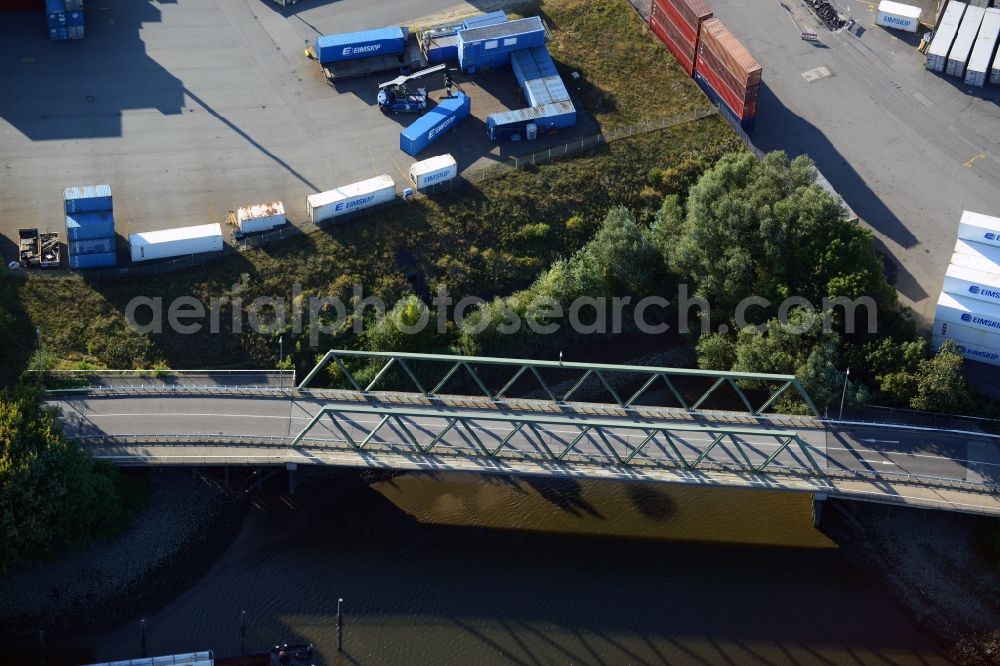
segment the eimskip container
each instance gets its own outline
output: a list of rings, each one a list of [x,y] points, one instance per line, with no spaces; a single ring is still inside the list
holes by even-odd
[[[997,41],[1000,36],[1000,9],[990,7],[986,12],[973,48],[966,71],[964,82],[968,85],[983,87],[990,75],[991,62],[993,61],[997,46]]]
[[[926,62],[925,66],[928,70],[936,72],[944,72],[947,58],[954,42],[965,11],[966,5],[958,0],[950,0],[934,34],[932,41],[926,52]]]
[[[416,155],[470,114],[471,106],[470,98],[459,91],[452,97],[441,101],[432,109],[400,133],[400,149],[412,156]]]
[[[129,239],[132,261],[137,262],[210,252],[221,251],[224,246],[222,230],[220,224],[216,223],[163,230],[130,234]]]
[[[949,265],[945,274],[942,290],[948,294],[965,296],[970,298],[1000,305],[1000,273],[992,273],[960,265]]]
[[[381,175],[376,177],[324,192],[307,196],[306,206],[310,221],[317,224],[357,211],[388,202],[394,199],[396,194],[395,183],[389,175]]]
[[[281,200],[268,203],[242,207],[237,210],[237,221],[240,231],[244,233],[252,233],[266,231],[286,223],[285,209]]]
[[[71,187],[64,189],[65,214],[81,213],[103,211],[109,211],[113,209],[113,203],[111,186],[107,184],[102,185]]]
[[[1000,218],[964,210],[959,223],[958,235],[959,239],[1000,246]]]
[[[457,175],[457,163],[451,154],[445,154],[417,162],[411,165],[409,172],[410,179],[414,186],[419,190],[454,179]]]
[[[1000,333],[1000,305],[942,292],[939,297],[935,312],[935,323],[945,322],[953,323],[995,333]],[[1000,341],[996,346],[1000,347]]]
[[[966,65],[968,61],[980,27],[985,15],[985,8],[976,6],[970,6],[966,10],[955,40],[947,60],[945,74],[958,77],[964,77]]]
[[[404,52],[408,34],[404,27],[392,26],[372,30],[321,36],[316,40],[315,49],[318,61],[322,64],[376,56],[399,54]]]
[[[969,343],[959,342],[953,340],[957,351],[963,358],[971,360],[983,362],[995,365],[1000,365],[1000,350],[986,347]],[[932,336],[932,348],[936,351],[940,349],[948,339],[952,339],[947,336],[935,335]]]
[[[67,242],[108,238],[112,238],[116,235],[112,211],[100,211],[102,212],[74,213],[66,216]]]
[[[958,343],[969,344],[984,347],[1000,348],[1000,334],[971,327],[960,323],[936,320],[932,329],[932,335],[951,339]]]
[[[950,264],[954,266],[959,266],[990,274],[1000,274],[1000,247],[972,241],[967,241],[959,239],[955,245]]]
[[[917,33],[921,12],[921,8],[889,0],[882,0],[878,6],[876,16],[876,24],[883,27],[901,30],[913,33]]]
[[[108,252],[104,253],[100,253],[76,255],[71,255],[69,259],[69,265],[71,269],[78,270],[115,267],[117,264],[117,255],[113,252]]]

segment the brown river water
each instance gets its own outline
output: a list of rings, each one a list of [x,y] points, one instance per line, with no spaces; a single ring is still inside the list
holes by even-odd
[[[239,611],[247,610],[247,649],[261,649],[280,641],[310,641],[316,645],[318,662],[326,664],[948,664],[941,650],[916,628],[886,592],[847,563],[835,545],[813,526],[809,495],[679,486],[421,473],[367,485],[355,482],[346,490],[338,479],[312,479],[292,497],[275,496],[255,501],[239,536],[198,583],[146,618],[149,655],[212,649],[219,655],[237,653]],[[103,660],[138,657],[137,617],[117,629],[79,640]],[[344,652],[336,652],[336,598],[345,598]]]

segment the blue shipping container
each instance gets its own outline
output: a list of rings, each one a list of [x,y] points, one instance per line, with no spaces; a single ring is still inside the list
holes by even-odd
[[[469,29],[488,26],[506,22],[508,20],[505,12],[501,10],[496,11],[469,18],[463,21],[463,29]]]
[[[508,62],[510,52],[532,47],[545,46],[545,28],[540,18],[532,17],[488,26],[458,31],[459,62],[464,72],[471,67],[498,66],[498,56],[502,54]]]
[[[498,141],[504,139],[510,139],[515,133],[525,138],[527,124],[534,123],[539,132],[573,127],[576,123],[576,109],[570,100],[531,108],[502,112],[490,115],[487,119],[487,132],[491,141]]]
[[[443,100],[427,113],[400,133],[400,149],[413,157],[471,113],[471,99],[459,91],[451,98]]]
[[[83,11],[81,10],[77,11],[66,12],[66,26],[84,26],[84,18]]]
[[[696,70],[694,78],[696,82],[702,89],[713,103],[718,107],[723,118],[734,127],[739,127],[747,132],[751,132],[754,126],[755,116],[745,119],[740,119],[738,115],[731,109],[725,101],[714,89],[710,83],[706,80]]]
[[[457,60],[458,53],[457,36],[453,34],[446,36],[432,38],[427,48],[427,54],[428,64],[434,64],[451,60]]]
[[[113,252],[108,253],[102,253],[71,256],[69,262],[70,268],[75,270],[101,268],[115,267],[117,262],[117,255]]]
[[[67,28],[68,38],[72,40],[73,39],[82,39],[84,36],[84,26],[68,26]]]
[[[405,28],[394,26],[365,31],[320,36],[316,41],[315,48],[317,58],[321,64],[363,58],[404,53],[408,33]]]
[[[78,255],[96,254],[114,252],[115,248],[115,237],[75,241],[68,242],[68,249],[71,257]]]
[[[64,188],[65,213],[69,214],[102,211],[109,211],[113,209],[113,204],[111,186],[107,184],[100,185]]]
[[[72,214],[66,216],[67,238],[68,242],[99,239],[114,238],[115,232],[113,215],[110,211]]]
[[[64,12],[66,9],[66,4],[65,0],[45,0],[45,5],[46,11],[50,13],[55,12]]]
[[[55,41],[60,41],[68,39],[68,33],[66,27],[61,27],[57,28],[53,27],[48,28],[50,40]]]
[[[65,27],[67,23],[65,12],[60,11],[58,12],[47,12],[47,24],[49,28],[54,28]]]

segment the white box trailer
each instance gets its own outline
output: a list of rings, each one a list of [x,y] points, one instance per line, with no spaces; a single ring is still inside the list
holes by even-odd
[[[992,348],[1000,348],[1000,335],[995,333],[975,328],[958,323],[939,320],[935,320],[932,330],[933,335],[951,339],[959,343]]]
[[[966,8],[965,4],[956,0],[950,0],[934,34],[932,41],[927,50],[926,68],[931,71],[940,73],[944,71],[949,52],[950,52],[960,25]]]
[[[966,326],[993,333],[995,335],[1000,332],[1000,305],[942,292],[939,297],[935,312],[935,324],[944,322]],[[1000,336],[995,346],[1000,347]]]
[[[1000,218],[970,211],[963,211],[959,224],[958,235],[959,240],[972,241],[996,246],[1000,246]]]
[[[457,164],[454,158],[449,154],[445,154],[416,162],[410,166],[409,177],[414,186],[419,190],[454,179],[457,175]]]
[[[389,175],[381,175],[376,177],[324,192],[307,196],[307,209],[310,221],[317,224],[360,210],[388,202],[394,199],[396,195],[395,183]]]
[[[255,233],[269,230],[287,223],[283,202],[279,201],[269,202],[269,203],[253,205],[239,208],[236,215],[238,228],[243,233]]]
[[[974,242],[959,239],[956,243],[949,265],[972,269],[989,275],[1000,274],[1000,247]]]
[[[991,64],[996,51],[997,41],[1000,36],[1000,9],[994,8],[988,8],[985,14],[968,63],[964,81],[968,85],[983,87],[990,76]]]
[[[897,29],[913,33],[918,31],[921,8],[889,0],[882,0],[878,6],[876,16],[876,24],[883,27]]]
[[[947,336],[937,335],[932,335],[932,348],[936,351],[940,349],[947,340],[952,339],[959,354],[965,359],[983,362],[995,365],[1000,365],[1000,350],[986,347],[970,343],[958,342]]]
[[[956,265],[949,265],[945,274],[943,286],[943,291],[953,295],[959,295],[1000,305],[1000,272],[994,273],[987,272],[966,266]]]
[[[129,240],[132,261],[136,262],[217,251],[221,251],[224,246],[221,224],[216,223],[156,231],[129,234]]]
[[[947,75],[955,76],[960,78],[964,77],[966,66],[968,62],[982,22],[985,16],[985,7],[969,6],[965,12],[947,61],[945,71]]]

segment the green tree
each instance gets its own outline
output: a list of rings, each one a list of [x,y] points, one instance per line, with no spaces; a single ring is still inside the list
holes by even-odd
[[[715,333],[700,337],[696,346],[698,367],[702,369],[729,371],[736,361],[736,347],[732,339],[725,335]]]
[[[913,409],[953,413],[961,413],[969,408],[970,398],[965,380],[961,373],[963,361],[962,357],[951,340],[947,340],[933,357],[920,362],[916,383],[916,392],[910,401],[910,405]]]

